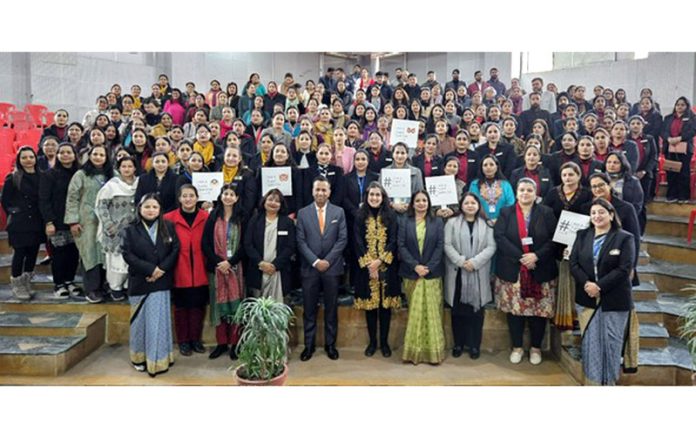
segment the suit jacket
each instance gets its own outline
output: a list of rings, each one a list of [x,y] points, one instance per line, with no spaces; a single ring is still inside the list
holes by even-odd
[[[431,272],[424,278],[428,279],[441,278],[444,274],[443,258],[444,244],[444,225],[442,219],[428,215],[426,218],[426,231],[425,240],[422,253],[419,249],[416,231],[416,222],[415,217],[409,216],[405,217],[398,226],[398,246],[400,259],[399,270],[399,275],[404,278],[414,279],[418,279],[419,277],[415,270],[416,265],[423,265],[428,267]]]
[[[255,215],[249,222],[244,234],[244,250],[249,262],[248,266],[245,272],[247,286],[252,288],[261,289],[263,273],[257,266],[263,260],[265,241],[265,230],[266,218],[265,214],[261,213]],[[289,217],[280,215],[278,219],[276,251],[276,258],[271,262],[280,273],[283,293],[289,292],[291,285],[291,257],[295,254],[296,236],[295,225]]]
[[[553,182],[551,178],[549,170],[542,166],[538,166],[538,174],[540,182],[540,199],[546,196],[546,195],[553,187]],[[524,167],[519,167],[514,170],[510,178],[510,183],[513,188],[513,190],[516,189],[517,182],[522,178],[525,177],[525,173],[526,167],[522,166]]]
[[[344,192],[343,169],[339,166],[328,164],[327,178],[330,184],[331,191],[330,202],[339,206],[343,204]],[[298,204],[298,208],[306,206],[313,203],[312,192],[314,178],[320,175],[317,163],[309,168],[301,169],[302,189],[303,199],[301,204]]]
[[[659,155],[655,138],[651,135],[644,134],[639,144],[635,139],[631,139],[637,144],[639,148],[643,148],[645,152],[643,161],[640,161],[640,153],[639,158],[638,171],[642,170],[646,172],[644,177],[652,178],[654,177],[654,173],[657,169]],[[635,175],[636,171],[633,172]]]
[[[570,256],[570,264],[571,272],[576,282],[576,303],[586,307],[597,308],[596,300],[588,295],[584,290],[584,286],[587,281],[596,282],[600,288],[600,305],[603,311],[627,311],[633,308],[630,274],[635,263],[634,258],[635,251],[633,236],[628,232],[621,230],[614,230],[609,232],[599,254],[597,266],[597,278],[595,275],[593,257],[594,227],[579,231]]]
[[[465,190],[467,190],[472,181],[477,178],[477,175],[479,167],[479,155],[476,151],[470,150],[466,152],[467,166],[467,171],[465,183]],[[454,156],[460,159],[460,154],[455,150],[445,156],[445,162],[450,156]],[[461,163],[460,168],[461,170]]]
[[[530,251],[536,254],[539,259],[535,269],[531,271],[534,278],[538,283],[548,282],[558,276],[558,269],[554,259],[556,248],[552,240],[557,225],[557,221],[551,208],[540,204],[535,204],[532,208],[529,224],[528,236],[533,239],[533,243],[530,247]],[[496,272],[499,278],[505,281],[514,283],[518,280],[521,265],[519,261],[523,254],[522,244],[519,236],[516,209],[516,204],[502,209],[494,228],[494,233],[497,246],[496,261]]]
[[[437,176],[444,175],[444,158],[438,155],[433,155],[431,163],[431,176]],[[423,180],[423,184],[425,185],[425,155],[421,154],[412,158],[412,165],[418,168],[421,172]]]
[[[393,164],[392,154],[384,147],[382,147],[379,154],[377,160],[372,152],[373,151],[368,150],[369,158],[369,162],[368,167],[370,171],[379,174],[382,168],[386,167]]]
[[[480,160],[481,160],[487,155],[492,153],[500,163],[500,169],[508,180],[511,176],[513,171],[517,166],[517,157],[514,152],[514,147],[508,143],[500,142],[496,147],[495,152],[492,152],[489,147],[488,143],[485,143],[476,148],[476,152]]]
[[[157,193],[162,203],[162,208],[165,213],[173,210],[177,208],[177,182],[178,176],[170,169],[168,169],[158,188],[157,179],[154,169],[139,176],[135,196],[136,205],[138,204],[143,195],[150,193]]]
[[[563,150],[544,156],[542,159],[544,167],[548,169],[552,179],[554,187],[562,183],[560,172],[560,169],[562,165],[569,161],[575,162],[576,164],[580,165],[579,159],[576,153],[569,157]]]
[[[172,289],[174,282],[174,269],[177,263],[180,247],[180,243],[172,223],[160,218],[159,226],[166,226],[169,237],[166,241],[158,235],[154,245],[148,232],[142,222],[138,221],[123,230],[122,249],[123,258],[128,263],[128,295],[133,296],[145,295],[150,292]],[[165,271],[164,275],[156,281],[151,283],[146,281],[146,277],[150,277],[156,266]]]
[[[299,210],[297,217],[297,244],[301,259],[301,274],[307,276],[315,276],[321,274],[313,265],[318,259],[329,261],[330,267],[324,274],[329,275],[342,275],[344,271],[343,251],[347,244],[347,226],[343,209],[327,201],[324,222],[325,226],[324,233],[320,233],[318,217],[314,202]]]

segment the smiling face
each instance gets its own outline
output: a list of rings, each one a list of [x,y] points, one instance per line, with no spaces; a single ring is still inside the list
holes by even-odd
[[[378,187],[374,187],[368,190],[367,197],[367,202],[370,207],[375,208],[380,208],[382,204],[383,200],[383,196],[381,191]]]
[[[498,166],[494,160],[490,156],[484,159],[482,166],[482,171],[485,177],[489,179],[493,179],[496,175],[498,170]]]
[[[425,142],[424,148],[425,154],[430,157],[431,157],[436,153],[437,149],[437,139],[432,137],[429,137]]]
[[[285,165],[289,158],[289,154],[288,150],[284,144],[279,144],[274,147],[273,152],[273,160],[275,164],[280,165]]]
[[[106,161],[107,155],[106,151],[104,147],[98,146],[100,147],[93,147],[89,155],[89,161],[93,164],[95,168],[102,168]]]
[[[203,163],[203,158],[198,154],[194,154],[192,153],[187,163],[190,171],[193,172],[201,171],[203,167],[204,161]]]
[[[516,196],[520,205],[525,206],[529,206],[535,203],[536,197],[536,190],[534,185],[528,182],[522,182],[518,184],[517,189]]]
[[[595,228],[599,229],[604,230],[610,227],[614,219],[614,214],[609,212],[606,208],[600,205],[592,205],[590,212],[591,221]]]
[[[312,194],[315,201],[317,205],[321,206],[325,205],[330,195],[331,191],[329,182],[324,181],[315,181],[313,184]]]
[[[414,211],[418,214],[422,215],[427,213],[427,212],[430,207],[429,203],[428,198],[425,194],[421,192],[416,194],[413,203]]]
[[[318,149],[316,153],[318,163],[324,166],[330,164],[331,159],[332,155],[330,149],[327,145],[323,145],[318,148]]]
[[[47,157],[52,158],[56,156],[57,149],[58,147],[58,143],[55,139],[51,138],[49,138],[44,141],[42,145],[42,149],[44,153]]]
[[[184,210],[190,212],[195,210],[197,201],[198,201],[198,197],[195,190],[188,188],[186,188],[181,190],[179,197],[179,202]]]
[[[393,158],[394,164],[395,164],[399,167],[403,167],[408,157],[408,153],[405,147],[401,146],[398,146],[393,149],[392,155],[393,153]]]
[[[64,167],[68,168],[72,166],[75,161],[75,153],[73,148],[67,145],[58,148],[57,157],[58,160]]]
[[[566,134],[562,137],[561,142],[561,144],[563,149],[567,154],[571,154],[575,152],[576,148],[576,142],[575,138],[571,135],[570,134]]]
[[[135,176],[136,168],[133,162],[129,160],[123,160],[120,164],[118,169],[119,173],[123,179],[128,180]]]
[[[140,209],[140,215],[146,220],[150,221],[154,220],[158,218],[160,213],[160,204],[154,199],[149,199],[141,204]]]
[[[36,164],[36,156],[32,150],[23,150],[20,154],[19,160],[20,164],[25,171],[32,172],[34,171]]]
[[[445,175],[451,175],[455,176],[458,174],[459,168],[459,164],[458,160],[448,160],[445,165],[444,172]]]
[[[620,159],[615,155],[611,155],[606,158],[605,164],[607,173],[614,174],[622,172],[622,165]]]
[[[480,205],[475,197],[471,195],[467,195],[462,201],[461,206],[460,206],[465,215],[470,216],[474,216],[478,213],[480,209]]]
[[[603,179],[599,178],[590,178],[590,185],[592,193],[595,198],[603,198],[608,200],[610,196],[610,187]]]
[[[536,168],[540,161],[541,157],[539,150],[534,147],[531,147],[526,150],[524,157],[525,164],[528,169],[536,169]]]
[[[357,171],[362,173],[366,171],[368,167],[369,161],[367,155],[364,153],[356,153],[354,157],[354,166]]]

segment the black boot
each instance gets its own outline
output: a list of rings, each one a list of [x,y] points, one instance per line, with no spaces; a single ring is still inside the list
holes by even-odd
[[[379,308],[379,313],[380,335],[380,342],[381,350],[383,357],[387,358],[391,356],[392,352],[390,347],[388,343],[388,338],[390,329],[391,311],[390,309]]]
[[[216,346],[216,348],[209,354],[209,359],[215,359],[222,355],[223,354],[228,351],[229,346],[222,344],[220,344]]]
[[[236,351],[237,345],[234,345],[234,344],[230,347],[230,351],[229,353],[230,359],[234,361],[238,359],[238,357]]]

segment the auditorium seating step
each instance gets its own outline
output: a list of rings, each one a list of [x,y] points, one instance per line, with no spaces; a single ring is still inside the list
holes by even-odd
[[[658,289],[654,282],[642,280],[640,285],[636,286],[632,288],[633,297],[634,301],[651,301],[657,299]]]
[[[683,288],[696,285],[696,266],[692,264],[687,264],[671,262],[652,258],[648,265],[636,267],[642,282],[647,281],[653,281],[662,293],[671,293],[686,296],[692,295],[695,291],[685,291]]]
[[[652,202],[648,203],[647,212],[649,215],[672,216],[689,217],[691,210],[696,209],[696,202],[692,201],[683,204],[675,203],[667,203],[665,198],[661,197],[656,197]]]
[[[8,375],[58,376],[86,357],[104,343],[107,317],[105,313],[86,313],[22,312],[0,311],[0,374]]]
[[[685,343],[677,338],[669,338],[666,346],[661,348],[651,348],[641,346],[638,356],[638,372],[634,374],[622,374],[618,385],[659,385],[663,386],[684,385],[691,385],[691,373],[696,370]],[[580,346],[568,346],[561,349],[560,363],[579,383],[586,384],[582,370],[581,357],[582,352]]]
[[[640,344],[641,348],[662,348],[667,346],[670,335],[665,327],[656,323],[645,323],[641,322],[639,325],[640,335]],[[567,346],[574,345],[576,346],[581,344],[581,333],[579,329],[568,332],[562,333],[562,345]]]
[[[680,237],[686,241],[687,233],[688,217],[680,216],[667,216],[648,214],[647,217],[648,220],[646,229],[646,233],[650,235],[660,235],[676,237]]]
[[[645,234],[642,239],[643,243],[647,244],[647,249],[652,259],[662,260],[679,263],[696,264],[696,242],[687,243],[686,239],[679,237]]]
[[[8,254],[0,254],[0,283],[10,283],[11,272],[12,253]],[[38,274],[39,273],[50,273],[51,269],[50,265],[40,265],[39,263],[45,256],[45,252],[41,250],[37,259],[34,272]]]

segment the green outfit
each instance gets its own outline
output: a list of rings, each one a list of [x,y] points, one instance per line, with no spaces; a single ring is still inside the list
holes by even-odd
[[[445,340],[442,320],[443,314],[443,291],[441,278],[429,279],[422,278],[415,280],[403,279],[403,287],[408,299],[409,314],[404,343],[404,348],[402,359],[414,363],[427,362],[433,364],[440,364],[445,359]],[[416,223],[416,232],[419,249],[422,253],[424,245],[426,230],[426,220]]]
[[[89,176],[82,170],[78,170],[70,181],[67,194],[64,224],[80,224],[82,228],[80,236],[74,239],[79,252],[84,270],[88,271],[99,265],[104,263],[104,252],[97,238],[97,231],[99,223],[95,210],[97,194],[105,183],[105,176],[101,174]]]

